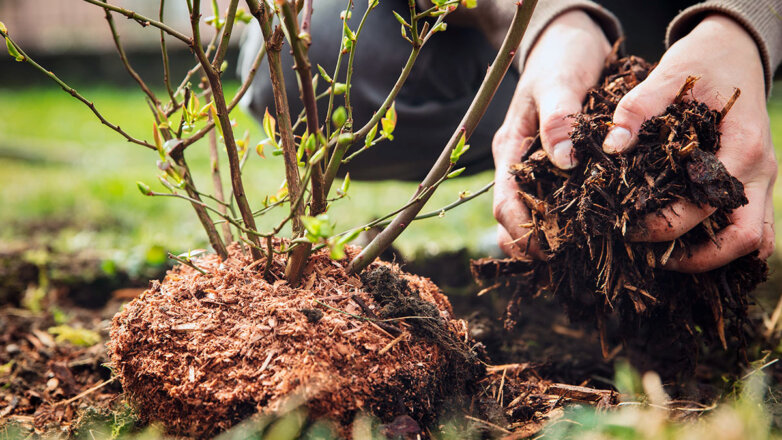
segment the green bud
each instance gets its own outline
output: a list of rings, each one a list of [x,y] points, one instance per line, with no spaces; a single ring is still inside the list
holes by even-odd
[[[142,194],[146,196],[150,196],[153,194],[150,187],[146,184],[140,181],[137,181],[136,183],[139,190]]]
[[[469,9],[472,9],[477,7],[477,0],[461,0],[461,5]]]
[[[4,33],[2,34],[7,34],[7,28],[5,24],[1,21],[0,22],[0,32]]]
[[[342,194],[347,194],[347,192],[350,186],[351,181],[349,171],[345,176],[343,182],[339,191]]]
[[[345,145],[349,145],[353,143],[355,139],[355,135],[352,133],[341,133],[337,139],[337,140],[338,145],[344,146]]]
[[[465,167],[462,167],[450,173],[446,176],[446,179],[451,179],[457,177],[465,171]]]
[[[378,130],[378,124],[375,124],[370,130],[365,138],[365,146],[367,147],[371,146],[371,145],[375,138]]]
[[[228,66],[228,62],[227,61],[223,61],[220,68],[220,72],[225,72]]]
[[[329,74],[328,76],[328,74],[322,66],[318,64],[317,67],[321,76],[330,84],[333,83],[333,80]]]
[[[347,88],[346,84],[337,82],[333,86],[333,90],[335,95],[341,95],[345,93],[347,89]]]
[[[447,29],[447,25],[444,21],[433,28],[432,29],[432,33],[445,31]]]
[[[337,128],[341,128],[345,123],[347,119],[347,114],[346,110],[342,105],[336,109],[332,115],[332,121],[336,129]]]
[[[411,27],[403,17],[395,11],[392,11],[394,16],[399,23],[404,27],[410,28]]]
[[[15,45],[14,45],[9,38],[6,38],[6,44],[9,55],[15,59],[16,61],[21,62],[25,60],[24,56],[20,54],[18,50]]]
[[[304,142],[307,153],[312,154],[316,149],[317,144],[316,143],[316,136],[314,135],[308,135],[305,140]]]
[[[309,163],[310,165],[314,165],[318,163],[321,159],[322,160],[325,155],[326,149],[326,147],[321,147],[316,153],[311,156]]]

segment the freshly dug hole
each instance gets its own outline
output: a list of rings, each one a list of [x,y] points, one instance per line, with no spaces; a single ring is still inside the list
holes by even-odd
[[[693,275],[661,270],[665,262],[715,238],[719,231],[730,225],[730,212],[747,203],[742,183],[730,175],[714,154],[720,149],[719,125],[739,94],[738,89],[722,109],[712,110],[688,96],[697,78],[688,78],[677,97],[662,115],[646,120],[640,131],[638,144],[632,152],[617,156],[606,155],[601,149],[617,104],[626,93],[646,78],[653,67],[638,57],[617,58],[613,55],[607,62],[599,86],[589,91],[581,113],[577,115],[571,136],[579,164],[567,172],[553,166],[542,149],[539,136],[524,143],[519,163],[510,170],[519,184],[519,196],[533,217],[525,226],[533,230],[525,240],[537,239],[547,256],[547,261],[481,260],[473,263],[473,273],[488,285],[497,285],[500,280],[515,286],[515,294],[508,307],[506,325],[513,325],[521,316],[523,298],[547,292],[556,295],[574,321],[595,325],[600,330],[604,356],[609,357],[623,342],[640,368],[655,368],[667,377],[693,369],[701,346],[728,349],[740,361],[751,329],[747,318],[748,294],[766,278],[767,266],[752,253],[709,273]],[[716,212],[679,239],[665,243],[634,243],[626,237],[649,213],[661,213],[661,209],[678,200],[716,207]]]
[[[204,437],[231,426],[254,413],[273,413],[304,402],[313,418],[325,417],[347,426],[358,411],[367,411],[387,421],[404,414],[424,423],[434,422],[444,399],[467,391],[484,370],[466,340],[466,323],[453,319],[450,304],[430,280],[402,273],[397,266],[377,262],[360,277],[347,277],[343,262],[332,261],[323,251],[313,256],[303,276],[302,287],[293,288],[280,278],[284,268],[282,257],[271,266],[270,279],[263,279],[263,261],[256,265],[234,245],[228,260],[222,263],[212,254],[194,263],[209,274],[205,276],[188,266],[178,266],[114,317],[109,347],[112,363],[131,402],[137,406],[143,419],[161,421],[173,432]],[[348,249],[348,259],[358,251]]]

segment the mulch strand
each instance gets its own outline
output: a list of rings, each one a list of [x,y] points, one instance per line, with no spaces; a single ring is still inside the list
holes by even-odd
[[[527,299],[543,294],[556,296],[574,322],[593,326],[599,330],[604,357],[623,348],[642,369],[654,369],[669,378],[693,372],[702,346],[735,354],[737,366],[747,361],[743,351],[753,331],[747,317],[750,292],[767,277],[767,264],[752,253],[723,267],[703,274],[676,273],[662,268],[669,260],[680,258],[707,243],[720,244],[720,232],[731,226],[731,212],[747,203],[742,183],[729,174],[716,155],[721,147],[719,125],[741,93],[737,90],[721,109],[711,109],[691,97],[691,90],[698,78],[689,77],[666,112],[643,123],[634,150],[614,157],[603,152],[602,143],[611,126],[613,113],[620,99],[648,76],[653,66],[635,56],[617,59],[614,55],[607,62],[599,86],[590,90],[571,134],[578,164],[573,170],[560,170],[550,163],[538,137],[528,139],[520,148],[520,161],[509,170],[519,185],[519,198],[529,209],[531,217],[524,225],[531,232],[518,244],[523,248],[534,240],[546,255],[545,261],[483,259],[473,263],[473,274],[487,286],[511,286],[515,292],[506,312],[506,325],[515,326]],[[713,214],[678,239],[662,243],[632,242],[629,237],[641,229],[645,217],[663,215],[663,209],[676,201],[716,208]]]

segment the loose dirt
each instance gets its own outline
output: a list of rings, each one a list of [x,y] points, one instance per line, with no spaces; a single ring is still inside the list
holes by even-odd
[[[738,90],[722,109],[710,109],[688,95],[696,80],[689,77],[677,97],[662,115],[647,120],[642,126],[637,147],[628,154],[608,156],[601,149],[618,101],[630,90],[646,78],[653,66],[634,56],[608,60],[599,86],[589,91],[581,113],[577,115],[571,136],[579,163],[573,170],[563,171],[550,164],[538,137],[525,141],[519,163],[510,170],[519,184],[519,198],[531,211],[530,234],[525,240],[536,240],[547,255],[547,261],[501,260],[479,260],[473,264],[473,273],[488,286],[502,284],[513,285],[516,292],[507,309],[506,324],[513,326],[527,298],[546,293],[557,297],[573,321],[598,327],[604,356],[609,357],[624,345],[641,369],[655,369],[665,377],[693,371],[702,347],[722,348],[736,355],[737,360],[746,360],[742,352],[752,331],[747,318],[750,291],[766,279],[767,265],[752,253],[714,271],[695,275],[676,273],[660,268],[670,259],[688,253],[698,245],[716,239],[716,233],[730,225],[730,212],[747,203],[742,183],[729,174],[715,155],[720,147],[719,124],[739,94]],[[715,213],[680,238],[666,243],[636,243],[627,237],[647,214],[662,214],[662,209],[677,200],[716,208]]]

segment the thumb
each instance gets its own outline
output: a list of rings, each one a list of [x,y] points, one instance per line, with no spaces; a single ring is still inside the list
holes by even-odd
[[[573,116],[581,111],[581,106],[585,93],[579,93],[564,87],[554,87],[546,89],[545,93],[536,98],[539,111],[541,143],[551,162],[560,169],[571,169],[577,165],[577,161],[574,155],[573,145],[569,137],[573,123]]]
[[[619,101],[613,116],[613,126],[609,131],[603,143],[603,149],[606,153],[615,154],[626,152],[637,143],[639,130],[643,122],[652,117],[663,113],[668,105],[673,101],[677,90],[666,87],[668,81],[663,81],[658,70],[653,70],[649,77],[631,90]]]

